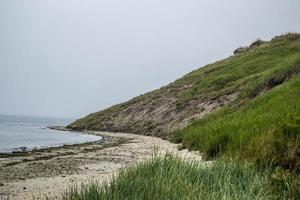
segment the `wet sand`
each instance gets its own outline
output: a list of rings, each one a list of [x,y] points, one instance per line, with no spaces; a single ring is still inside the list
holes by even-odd
[[[103,140],[94,142],[74,145],[66,145],[62,147],[57,147],[12,154],[9,155],[5,154],[0,154],[0,200],[13,199],[19,200],[28,199],[45,199],[45,195],[50,198],[56,199],[60,199],[63,192],[67,191],[67,189],[75,185],[80,185],[92,181],[99,181],[97,182],[109,181],[113,174],[116,174],[120,168],[126,168],[133,164],[144,160],[154,155],[163,155],[168,152],[172,152],[186,159],[201,160],[201,156],[196,152],[189,152],[186,150],[178,151],[178,146],[167,141],[159,138],[129,134],[119,133],[89,132],[92,134],[103,136]]]

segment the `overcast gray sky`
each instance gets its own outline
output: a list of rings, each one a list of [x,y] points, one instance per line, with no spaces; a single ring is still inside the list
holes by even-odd
[[[300,0],[294,0],[182,0],[68,0],[22,0],[0,0],[0,114],[12,114],[67,117],[77,118],[131,98],[145,92],[150,91],[171,82],[185,74],[204,65],[226,57],[232,54],[233,50],[239,46],[246,45],[258,38],[267,39],[279,34],[287,32],[300,32]]]

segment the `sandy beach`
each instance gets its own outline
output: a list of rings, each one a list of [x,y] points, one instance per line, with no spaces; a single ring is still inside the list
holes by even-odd
[[[60,199],[63,192],[65,192],[71,187],[75,185],[80,185],[92,181],[96,181],[100,182],[107,181],[122,168],[126,168],[133,164],[144,160],[154,155],[163,155],[169,152],[176,154],[186,159],[201,160],[201,156],[196,152],[189,152],[186,150],[178,151],[178,145],[162,139],[153,137],[129,134],[121,133],[95,132],[89,132],[89,134],[101,135],[104,138],[100,141],[74,145],[66,145],[63,147],[59,147],[36,150],[31,152],[17,153],[8,155],[4,154],[0,155],[0,200],[13,199],[19,200],[28,199],[45,199],[46,196],[55,199]]]

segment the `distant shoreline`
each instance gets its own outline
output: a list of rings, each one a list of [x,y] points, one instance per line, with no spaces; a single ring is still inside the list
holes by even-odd
[[[64,126],[50,126],[45,129],[49,129],[59,131],[70,132],[74,132],[82,134],[94,135],[95,136],[102,137],[98,140],[85,142],[75,143],[71,144],[71,143],[60,144],[48,146],[44,146],[31,148],[24,146],[13,148],[13,150],[9,152],[1,152],[0,150],[0,158],[3,157],[12,157],[16,156],[29,154],[33,152],[47,151],[48,149],[63,148],[73,146],[87,145],[95,143],[104,143],[106,144],[110,142],[111,138],[102,136],[102,135],[91,133],[93,132],[81,131],[76,131],[68,129]]]
[[[75,131],[70,129],[66,128],[66,126],[48,126],[47,128],[49,129],[61,131],[74,131],[75,133]],[[80,132],[78,131],[76,131],[76,132]]]

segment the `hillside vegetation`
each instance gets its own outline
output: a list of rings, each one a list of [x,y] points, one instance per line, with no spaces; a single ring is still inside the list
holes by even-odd
[[[122,171],[111,182],[100,185],[93,183],[86,185],[81,188],[73,188],[64,195],[64,200],[99,199],[248,199],[300,199],[300,45],[300,34],[287,34],[273,38],[270,42],[257,41],[246,47],[237,49],[234,55],[224,60],[203,67],[160,89],[135,98],[127,102],[90,115],[71,124],[69,128],[80,130],[84,129],[131,132],[141,134],[150,134],[161,137],[166,137],[176,142],[182,143],[182,148],[198,150],[203,154],[205,159],[215,160],[211,166],[205,166],[200,162],[191,163],[168,155],[163,158],[154,158],[138,165]]]
[[[127,102],[113,106],[105,110],[91,114],[70,124],[68,128],[79,130],[95,130],[119,132],[126,132],[139,134],[152,135],[160,137],[168,137],[168,133],[185,126],[195,119],[199,119],[206,115],[223,107],[230,105],[243,105],[255,97],[263,94],[274,87],[283,83],[300,72],[300,34],[286,34],[288,35],[278,36],[267,42],[261,42],[257,41],[251,44],[248,48],[228,58],[206,66],[192,72],[172,83],[155,91],[139,96]]]
[[[251,159],[261,164],[267,165],[271,164],[280,166],[288,169],[300,171],[300,76],[297,76],[288,82],[251,101],[243,106],[239,106],[233,105],[220,110],[192,123],[187,127],[175,133],[175,139],[181,141],[186,148],[199,150],[205,154],[206,158],[211,159],[222,156],[245,159]]]

